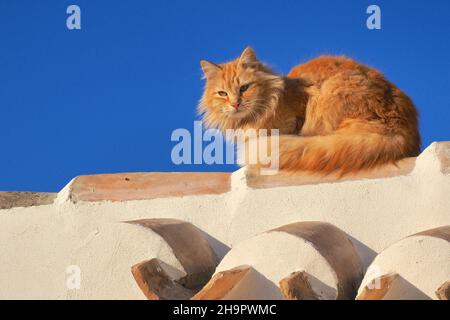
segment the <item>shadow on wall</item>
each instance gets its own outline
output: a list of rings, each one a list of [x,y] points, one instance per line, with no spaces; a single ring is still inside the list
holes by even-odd
[[[399,274],[394,286],[389,291],[384,298],[384,300],[392,300],[398,299],[399,296],[403,300],[432,300],[427,295],[415,286],[410,282],[401,276]]]
[[[253,268],[251,268],[247,276],[243,278],[243,280],[237,283],[222,299],[241,300],[276,300],[283,299],[283,297],[278,286],[273,282],[266,277],[261,273]]]
[[[377,254],[374,250],[370,248],[355,238],[347,234],[348,237],[354,245],[355,249],[360,257],[363,267],[363,271],[365,272],[369,266],[376,256]]]
[[[202,235],[206,238],[210,245],[212,249],[220,260],[222,260],[225,255],[229,252],[231,248],[225,244],[204,231],[200,229],[199,229]]]

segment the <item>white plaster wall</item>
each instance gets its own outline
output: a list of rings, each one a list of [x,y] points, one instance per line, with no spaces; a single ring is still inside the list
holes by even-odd
[[[85,221],[81,216],[77,216],[76,207],[72,205],[69,210],[61,212],[58,207],[41,206],[32,208],[18,208],[0,212],[1,227],[0,238],[0,299],[145,299],[142,293],[136,285],[131,272],[131,265],[153,258],[158,258],[173,267],[173,277],[178,278],[185,275],[183,268],[168,245],[160,236],[148,229],[135,225],[113,221],[100,222],[87,216]],[[67,284],[74,274],[66,269],[70,266],[77,266],[80,271],[80,288],[70,289]],[[93,211],[94,215],[99,211]]]
[[[127,227],[117,224],[117,238],[112,233],[98,242],[91,239],[101,239],[102,230],[108,230],[108,226],[123,221],[146,218],[176,218],[191,222],[225,245],[232,246],[241,241],[264,231],[293,222],[310,220],[329,222],[347,232],[352,238],[366,266],[370,264],[376,253],[408,235],[432,228],[450,224],[450,176],[442,173],[440,163],[431,145],[417,160],[415,170],[408,175],[381,179],[373,179],[262,189],[252,189],[246,186],[243,169],[234,173],[232,179],[232,189],[229,193],[218,195],[205,195],[122,202],[71,203],[68,199],[66,188],[54,205],[0,210],[0,298],[57,298],[144,298],[130,276],[119,278],[114,273],[128,263],[130,268],[138,259],[143,259],[146,251],[128,250],[127,254],[112,255],[111,248],[133,248],[124,233]],[[82,272],[89,281],[85,283],[90,290],[75,292],[66,289],[66,267],[73,264],[83,265]],[[98,273],[111,273],[112,286],[110,295],[101,290],[104,279],[96,281]],[[87,263],[83,251],[89,252],[88,259],[97,259],[97,263]],[[162,245],[156,245],[153,251],[164,250]],[[149,240],[142,234],[138,239]],[[216,242],[217,250],[224,250]],[[124,293],[120,288],[127,288]]]

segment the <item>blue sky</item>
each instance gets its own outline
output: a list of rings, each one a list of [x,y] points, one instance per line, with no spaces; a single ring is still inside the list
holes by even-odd
[[[205,58],[219,62],[235,58],[247,44],[253,46],[260,58],[282,73],[287,73],[294,65],[321,54],[344,54],[380,69],[394,82],[413,98],[419,110],[423,145],[440,140],[450,140],[450,25],[448,21],[450,0],[423,1],[390,0],[386,1],[323,1],[252,1],[160,1],[136,0],[132,1],[54,0],[0,0],[0,190],[57,191],[75,176],[82,174],[142,171],[231,171],[234,166],[176,165],[171,163],[170,152],[175,143],[169,139],[175,128],[191,129],[196,118],[195,109],[203,88],[199,60]],[[378,4],[382,11],[382,30],[366,29],[366,8],[371,4]],[[66,8],[71,4],[80,5],[82,29],[69,31],[66,27]]]

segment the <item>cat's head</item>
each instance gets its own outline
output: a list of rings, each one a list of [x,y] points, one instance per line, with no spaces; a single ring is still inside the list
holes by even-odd
[[[266,66],[258,60],[253,50],[248,46],[238,58],[230,62],[221,64],[216,64],[203,59],[200,63],[206,80],[204,93],[199,105],[199,113],[203,114],[203,119],[206,126],[222,129],[237,128],[258,123],[270,114],[274,112],[284,85],[282,78],[272,71]]]

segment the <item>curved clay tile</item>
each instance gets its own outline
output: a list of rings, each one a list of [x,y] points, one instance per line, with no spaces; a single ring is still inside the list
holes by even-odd
[[[399,280],[399,275],[396,273],[390,273],[374,278],[371,284],[366,285],[358,295],[356,300],[381,300],[385,298],[389,292],[393,290],[394,287],[398,286]]]
[[[299,272],[294,272],[289,276],[285,278],[280,281],[280,289],[284,298],[287,300],[319,300],[319,295],[314,290],[310,279],[308,273],[301,271],[297,271]]]
[[[448,279],[450,279],[450,225],[440,227],[420,232],[405,238],[392,245],[378,254],[370,266],[359,290],[358,299],[364,300],[369,299],[445,299],[448,295]]]
[[[132,273],[139,287],[143,292],[146,297],[150,300],[183,300],[188,299],[196,293],[192,290],[188,289],[173,279],[172,278],[164,266],[164,262],[158,259],[150,259],[152,260],[142,262],[137,264],[132,267]]]
[[[352,299],[356,294],[357,289],[362,277],[362,267],[360,258],[353,245],[346,233],[329,223],[313,221],[308,221],[289,224],[270,231],[282,231],[294,235],[311,243],[316,249],[328,262],[336,274],[338,285],[338,290],[337,299]]]
[[[439,300],[450,300],[450,281],[447,281],[439,287],[436,292],[436,295]]]
[[[184,221],[173,219],[144,219],[127,222],[147,228],[156,233],[168,244],[187,275],[178,279],[172,279],[162,266],[162,261],[154,259],[137,264],[132,267],[132,272],[140,288],[148,298],[155,299],[166,299],[187,298],[191,296],[208,282],[214,272],[219,260],[202,231],[190,223]]]
[[[300,222],[287,225],[256,236],[239,243],[230,250],[219,265],[213,278],[202,290],[200,295],[196,297],[200,299],[339,299],[353,299],[356,293],[356,289],[362,277],[362,264],[358,255],[347,235],[341,230],[331,224],[320,222]],[[245,264],[247,269],[243,268]]]
[[[417,233],[414,235],[413,236],[421,235],[439,238],[448,241],[446,242],[450,242],[450,225],[448,226],[444,226],[436,228],[431,229]]]
[[[255,270],[248,266],[240,266],[229,270],[215,274],[205,287],[196,294],[192,299],[195,300],[218,300],[223,298],[241,282],[250,273]]]

